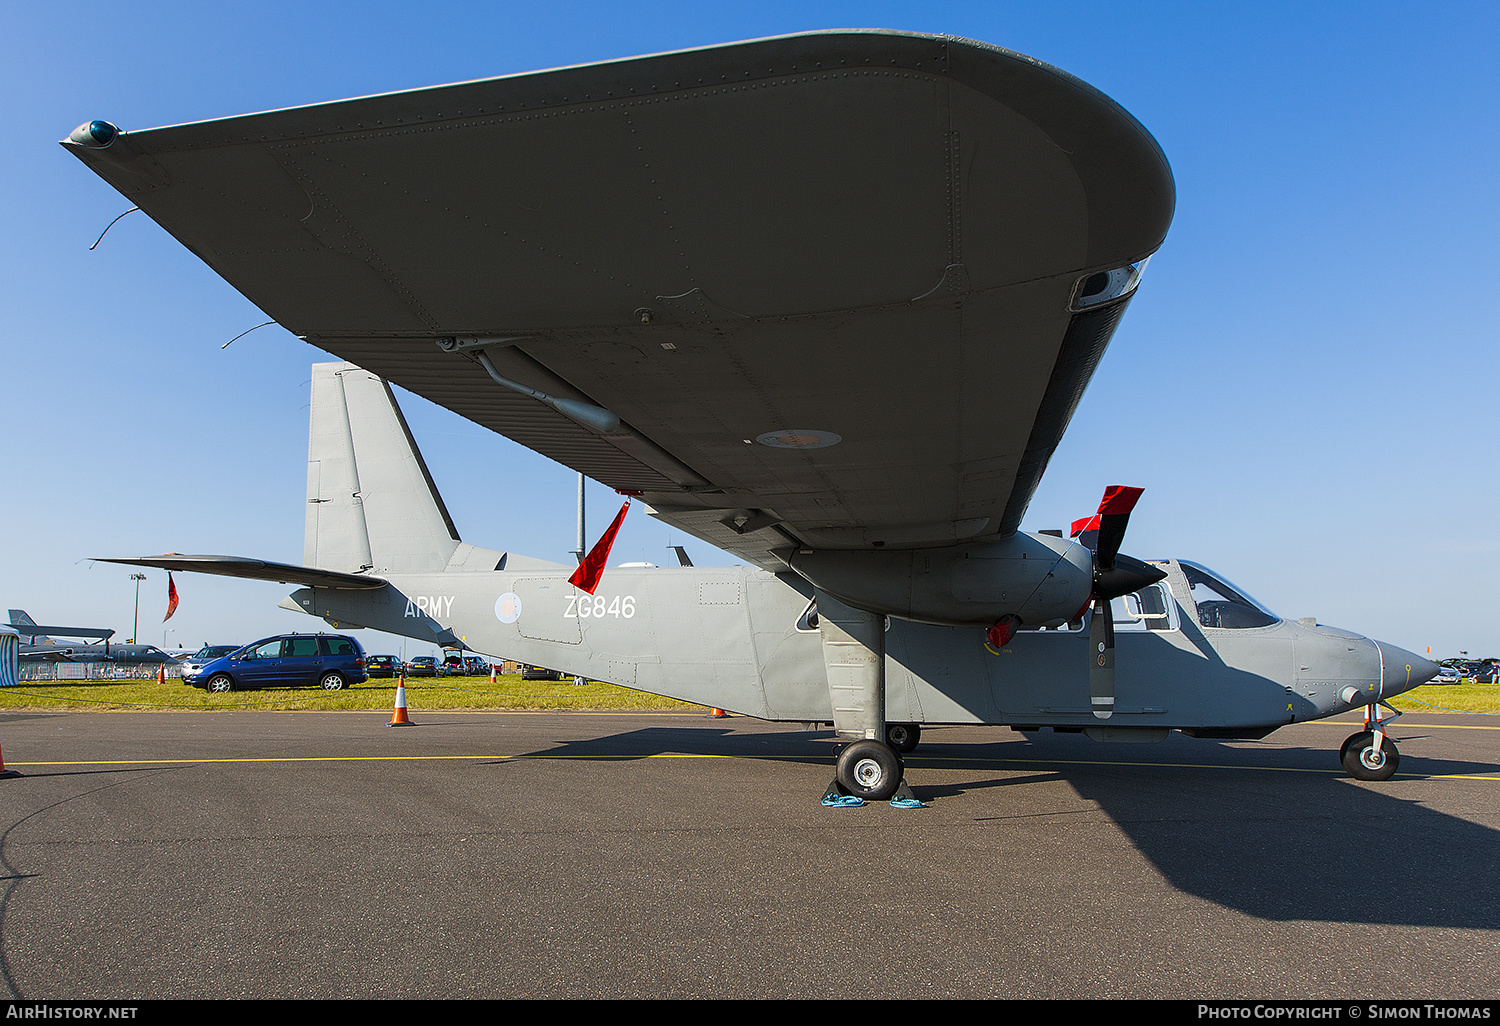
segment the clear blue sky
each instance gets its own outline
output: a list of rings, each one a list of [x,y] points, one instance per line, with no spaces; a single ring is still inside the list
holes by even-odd
[[[56,145],[76,124],[96,117],[139,128],[810,29],[879,27],[965,35],[1026,53],[1070,71],[1117,99],[1156,136],[1174,167],[1177,217],[1032,504],[1026,528],[1059,527],[1091,510],[1107,483],[1145,485],[1125,548],[1139,557],[1188,557],[1213,567],[1286,617],[1310,616],[1433,655],[1500,655],[1495,615],[1497,471],[1496,239],[1500,239],[1500,6],[1492,3],[495,3],[56,3],[0,7],[1,138],[0,185],[0,425],[10,473],[0,511],[0,607],[26,607],[38,620],[131,628],[130,568],[87,562],[87,556],[209,551],[301,561],[309,364],[327,357],[273,326],[219,347],[265,317],[142,214],[123,219],[94,253],[87,246],[128,203]],[[476,543],[565,561],[574,539],[573,473],[411,396],[405,410],[462,535]],[[286,587],[181,575],[182,609],[164,626],[165,574],[151,571],[140,601],[144,642],[239,642],[319,623],[274,607]],[[635,511],[620,536],[614,559],[662,562],[679,542],[701,563],[728,559]],[[589,532],[595,538],[618,507],[611,491],[592,486]],[[371,651],[393,650],[390,640],[366,636]]]

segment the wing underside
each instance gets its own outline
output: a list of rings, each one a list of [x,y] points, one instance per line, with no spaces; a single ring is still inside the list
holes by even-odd
[[[1013,532],[1129,297],[1086,307],[1081,284],[1144,259],[1161,243],[1174,205],[1170,171],[1152,137],[1110,99],[1064,73],[1010,52],[954,38],[842,31],[786,37],[120,135],[108,148],[70,148],[276,320],[312,343],[617,489],[639,493],[661,519],[765,567],[789,547],[929,546]],[[482,350],[500,375],[549,395],[599,405],[621,418],[621,431],[604,435],[495,382],[475,357]]]

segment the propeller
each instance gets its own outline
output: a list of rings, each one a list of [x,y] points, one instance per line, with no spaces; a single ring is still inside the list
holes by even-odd
[[[1143,488],[1114,485],[1107,488],[1096,515],[1073,522],[1071,533],[1093,554],[1093,585],[1090,603],[1093,613],[1090,625],[1090,689],[1092,712],[1097,719],[1109,719],[1113,713],[1115,694],[1115,638],[1110,604],[1113,599],[1139,590],[1163,579],[1167,575],[1161,569],[1119,552],[1131,511],[1142,493]]]

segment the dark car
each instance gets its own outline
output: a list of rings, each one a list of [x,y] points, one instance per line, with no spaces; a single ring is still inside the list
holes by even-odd
[[[405,663],[405,676],[416,677],[421,676],[436,677],[439,671],[436,658],[431,656],[418,656]]]
[[[319,686],[326,690],[341,690],[350,685],[365,682],[368,678],[364,651],[356,639],[341,635],[310,635],[292,634],[263,639],[202,665],[194,676],[184,678],[187,683],[214,693],[269,686]]]
[[[522,668],[521,675],[522,680],[542,680],[559,681],[563,676],[561,672],[538,666],[527,665]]]
[[[375,655],[367,657],[366,664],[367,673],[370,678],[394,678],[401,672],[401,665],[398,659],[391,655]]]
[[[449,676],[460,676],[465,674],[465,665],[462,657],[454,655],[450,655],[444,659],[442,669],[443,674]]]

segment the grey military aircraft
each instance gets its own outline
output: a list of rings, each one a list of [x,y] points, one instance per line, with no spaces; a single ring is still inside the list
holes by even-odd
[[[1175,192],[1169,165],[1150,133],[1108,97],[1054,67],[973,40],[880,31],[841,31],[790,36],[141,131],[88,121],[62,144],[291,332],[347,361],[314,367],[303,564],[220,556],[150,556],[118,562],[297,584],[285,604],[341,626],[377,628],[771,720],[831,725],[841,739],[834,788],[868,800],[896,795],[923,725],[984,724],[1085,733],[1100,741],[1158,741],[1174,730],[1205,738],[1261,738],[1285,724],[1364,708],[1368,726],[1344,743],[1343,766],[1360,779],[1387,779],[1399,762],[1377,705],[1437,672],[1420,656],[1343,630],[1279,618],[1218,575],[1189,561],[1140,561],[1119,552],[1137,489],[1112,488],[1072,537],[1019,530],[1028,503],[1172,216]],[[750,566],[611,568],[599,579],[574,568],[461,541],[392,395],[391,381],[640,500],[654,517],[743,558]]]
[[[126,664],[153,664],[174,662],[174,656],[152,645],[130,643],[110,644],[114,629],[65,626],[39,625],[23,609],[9,609],[10,625],[20,636],[19,657],[22,662],[112,662]],[[68,638],[97,639],[98,643],[92,644],[58,641],[57,637]]]

